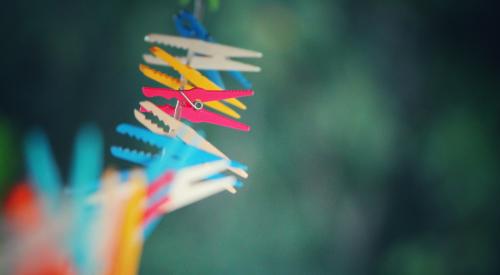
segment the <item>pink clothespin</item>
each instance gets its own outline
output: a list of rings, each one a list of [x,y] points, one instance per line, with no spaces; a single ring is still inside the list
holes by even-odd
[[[147,97],[162,97],[166,99],[177,99],[183,107],[180,117],[194,123],[208,123],[243,131],[249,131],[250,127],[245,124],[228,118],[222,115],[208,111],[203,107],[203,102],[217,101],[232,98],[251,96],[255,93],[251,90],[235,90],[209,91],[199,88],[194,88],[190,90],[187,90],[182,93],[176,90],[163,88],[143,87],[142,90],[143,94]],[[162,106],[158,106],[161,110],[170,115],[175,114],[175,107],[168,104]],[[145,112],[148,111],[141,108],[141,112]]]

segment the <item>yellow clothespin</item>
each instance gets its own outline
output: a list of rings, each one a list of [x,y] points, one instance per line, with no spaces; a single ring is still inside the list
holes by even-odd
[[[149,49],[153,55],[159,58],[170,65],[175,70],[181,74],[190,82],[195,86],[208,90],[223,90],[210,80],[204,76],[198,71],[184,64],[168,53],[157,46],[154,46]],[[232,98],[232,99],[223,100],[241,109],[246,110],[247,107],[241,102],[237,99]]]
[[[92,204],[98,204],[100,209],[98,226],[93,229],[96,237],[95,244],[96,249],[94,257],[99,260],[101,266],[98,267],[98,274],[111,274],[116,262],[115,260],[118,252],[119,239],[116,232],[120,232],[121,226],[123,222],[123,216],[126,199],[130,197],[132,189],[130,185],[126,184],[121,184],[118,171],[111,169],[107,169],[103,174],[101,181],[101,188],[87,199],[87,203]]]
[[[119,239],[116,261],[112,274],[121,275],[130,275],[137,274],[143,244],[142,225],[142,221],[146,205],[146,177],[142,171],[137,170],[131,172],[130,180],[127,184],[131,185],[133,189],[132,195],[130,197],[125,206],[124,217],[120,234],[118,235]]]

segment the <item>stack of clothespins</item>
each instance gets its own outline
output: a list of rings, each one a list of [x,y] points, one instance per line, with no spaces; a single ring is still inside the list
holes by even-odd
[[[224,190],[234,193],[242,185],[241,180],[248,177],[246,166],[230,159],[195,130],[181,121],[186,120],[193,123],[207,123],[249,132],[250,127],[236,120],[241,116],[228,105],[244,110],[246,106],[236,98],[253,95],[249,81],[242,75],[242,71],[260,71],[258,67],[231,60],[234,57],[261,57],[260,53],[215,43],[195,16],[184,11],[175,16],[175,24],[182,37],[168,35],[152,34],[146,36],[146,42],[186,49],[187,57],[175,57],[156,45],[150,49],[152,55],[144,55],[145,62],[151,65],[170,66],[180,75],[178,79],[145,65],[140,65],[141,72],[149,78],[167,87],[142,87],[142,93],[149,98],[159,97],[178,100],[175,106],[169,104],[158,106],[149,101],[141,101],[139,110],[134,110],[135,117],[143,127],[122,123],[115,129],[118,133],[148,144],[155,151],[146,152],[115,146],[111,147],[111,155],[139,166],[130,170],[107,169],[100,177],[102,166],[102,141],[99,132],[94,127],[83,127],[77,138],[68,184],[64,188],[47,139],[42,132],[33,132],[26,140],[26,153],[29,175],[27,183],[17,185],[8,198],[5,210],[6,221],[12,235],[2,258],[6,274],[133,274],[137,272],[143,244],[163,215]],[[246,90],[225,90],[219,71],[226,71],[240,83]]]

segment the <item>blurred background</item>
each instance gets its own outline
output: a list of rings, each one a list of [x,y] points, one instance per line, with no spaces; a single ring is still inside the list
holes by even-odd
[[[250,166],[250,177],[237,195],[223,193],[166,216],[146,244],[141,265],[141,274],[499,274],[500,239],[499,235],[500,215],[497,204],[499,192],[499,102],[500,74],[499,4],[476,1],[263,1],[221,1],[219,11],[206,11],[203,21],[215,39],[221,43],[262,51],[264,59],[248,61],[262,67],[260,74],[246,74],[253,83],[256,95],[245,100],[249,108],[241,119],[252,126],[250,134],[204,125],[196,126],[208,133],[208,139],[228,155]],[[113,128],[120,122],[134,123],[132,111],[141,99],[140,86],[153,84],[137,70],[148,45],[142,41],[145,34],[153,32],[175,34],[172,16],[181,9],[193,9],[173,1],[116,1],[8,1],[1,10],[2,58],[0,89],[0,193],[3,197],[11,184],[23,178],[22,138],[31,127],[39,126],[47,132],[64,175],[68,169],[74,136],[83,122],[94,122],[102,130],[107,146],[120,142]],[[125,166],[111,158],[108,151],[105,157],[108,165]],[[226,77],[228,88],[240,88]]]

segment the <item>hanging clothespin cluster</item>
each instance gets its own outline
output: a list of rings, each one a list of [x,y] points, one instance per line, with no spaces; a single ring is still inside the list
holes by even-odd
[[[248,108],[237,98],[254,95],[250,83],[241,72],[257,72],[261,69],[256,66],[232,60],[231,58],[259,58],[263,55],[258,52],[215,43],[213,39],[195,16],[185,11],[181,11],[174,19],[176,28],[182,37],[163,34],[150,34],[145,37],[146,42],[154,44],[150,49],[151,54],[143,54],[144,62],[150,65],[169,66],[181,76],[176,78],[149,66],[141,64],[139,68],[144,75],[152,80],[173,90],[163,90],[144,87],[143,92],[146,97],[162,97],[168,99],[173,97],[179,99],[175,107],[168,104],[161,107],[163,111],[177,119],[184,119],[193,123],[208,123],[243,131],[249,131],[250,127],[236,120],[241,117],[230,105],[242,110]],[[219,71],[226,71],[246,89],[242,91],[232,90],[224,90],[224,85]],[[175,57],[157,45],[186,50],[187,57]],[[220,113],[209,112],[205,107],[215,110]]]
[[[176,27],[182,37],[160,34],[148,34],[144,40],[155,45],[143,59],[151,66],[141,64],[139,68],[143,74],[157,83],[161,87],[142,87],[142,94],[149,99],[160,98],[177,101],[173,104],[157,105],[150,101],[141,101],[133,116],[142,126],[121,123],[116,128],[117,133],[137,141],[140,148],[150,148],[150,151],[113,146],[109,149],[113,156],[139,167],[127,170],[107,169],[102,174],[102,139],[96,128],[89,126],[82,128],[77,137],[68,180],[64,181],[56,164],[47,138],[41,131],[35,131],[26,138],[25,148],[29,177],[12,191],[8,198],[4,214],[12,237],[0,255],[5,265],[0,268],[0,273],[21,274],[137,274],[143,244],[165,214],[226,190],[233,194],[243,185],[242,180],[248,177],[247,166],[231,159],[183,120],[194,123],[206,123],[242,131],[249,131],[251,127],[237,120],[242,116],[234,109],[244,110],[248,107],[238,99],[254,95],[250,83],[240,72],[257,72],[261,68],[230,59],[262,57],[260,53],[215,43],[195,15],[183,11],[174,17]],[[243,90],[225,90],[220,71],[226,72],[243,86]],[[158,45],[188,50],[187,57],[175,57]],[[178,75],[174,77],[149,66],[171,67]],[[195,0],[195,10],[200,10],[201,0]]]

